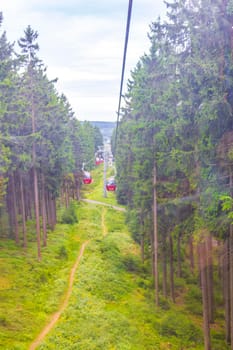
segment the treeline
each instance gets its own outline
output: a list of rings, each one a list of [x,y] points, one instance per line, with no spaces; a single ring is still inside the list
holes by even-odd
[[[37,40],[39,34],[29,26],[24,30],[24,35],[18,41],[19,53],[15,51],[15,45],[8,42],[6,32],[2,32],[0,38],[0,236],[13,238],[17,244],[27,247],[28,236],[27,231],[28,222],[35,222],[35,234],[38,250],[38,258],[41,259],[41,245],[46,246],[47,228],[52,230],[56,223],[56,198],[61,198],[67,207],[71,198],[79,198],[79,193],[82,182],[82,164],[88,161],[91,167],[94,163],[94,152],[103,141],[99,129],[86,122],[81,123],[77,120],[67,99],[64,95],[58,93],[55,86],[56,80],[49,81],[44,63],[38,58],[39,46]],[[3,19],[2,13],[0,13],[0,26]],[[33,231],[32,225],[29,231]],[[30,239],[34,239],[30,234]]]
[[[156,304],[161,305],[162,301],[167,298],[175,302],[180,293],[191,290],[191,283],[195,283],[202,296],[205,343],[205,349],[211,349],[210,325],[216,323],[224,309],[226,341],[233,348],[233,232],[232,219],[233,167],[233,67],[232,63],[233,51],[233,2],[229,0],[200,0],[174,0],[167,3],[167,18],[162,22],[160,18],[151,24],[149,33],[150,47],[149,53],[142,56],[132,73],[129,81],[117,137],[116,153],[118,192],[118,201],[128,206],[127,220],[136,241],[141,244],[142,261],[152,261]],[[186,282],[186,288],[181,288],[183,278]],[[198,311],[193,307],[192,312]]]

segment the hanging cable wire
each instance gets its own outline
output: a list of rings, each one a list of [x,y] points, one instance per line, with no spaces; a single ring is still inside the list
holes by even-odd
[[[127,50],[128,41],[130,25],[131,18],[132,6],[133,0],[129,0],[128,9],[127,21],[125,37],[125,41],[123,59],[122,70],[120,88],[119,99],[117,115],[117,119],[115,135],[115,151],[116,153],[117,137],[118,129],[120,112],[121,104],[122,93],[124,78],[125,67]]]

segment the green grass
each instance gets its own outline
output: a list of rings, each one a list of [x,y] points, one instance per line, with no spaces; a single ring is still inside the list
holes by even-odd
[[[122,213],[114,212],[110,215],[112,219],[108,226],[108,234],[104,237],[97,237],[91,240],[85,251],[84,256],[79,267],[71,300],[68,307],[55,327],[39,347],[39,350],[56,349],[109,350],[113,349],[122,350],[139,350],[170,349],[178,350],[182,349],[201,349],[200,330],[196,328],[188,317],[180,315],[177,319],[177,310],[167,315],[162,309],[156,309],[153,299],[153,293],[149,286],[151,285],[149,281],[142,286],[141,281],[144,272],[140,267],[138,256],[138,249],[130,237],[124,224],[124,218]],[[132,255],[137,259],[136,270],[129,269],[125,259]],[[110,227],[114,227],[121,222],[121,231],[112,231]]]

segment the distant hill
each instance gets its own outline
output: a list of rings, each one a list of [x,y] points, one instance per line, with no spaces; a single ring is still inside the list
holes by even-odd
[[[98,127],[100,130],[103,136],[104,140],[104,142],[110,142],[111,137],[114,129],[116,125],[116,122],[97,121],[91,121],[90,123],[94,126]]]

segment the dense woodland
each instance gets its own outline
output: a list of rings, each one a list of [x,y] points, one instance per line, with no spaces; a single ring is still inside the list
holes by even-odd
[[[118,201],[128,207],[127,221],[136,240],[141,246],[141,253],[143,261],[152,261],[156,304],[161,306],[164,300],[180,301],[181,294],[188,299],[192,292],[203,305],[202,309],[204,322],[205,349],[211,349],[210,329],[215,327],[221,317],[225,319],[225,341],[233,347],[233,237],[232,214],[233,168],[233,64],[233,2],[229,0],[177,0],[170,2],[165,1],[167,8],[167,19],[163,22],[159,19],[151,23],[149,32],[150,52],[141,57],[131,75],[125,97],[126,106],[123,110],[115,145],[116,155],[118,188],[117,195]],[[190,311],[196,313],[201,311],[193,304]]]
[[[46,74],[46,67],[39,57],[38,33],[28,26],[17,43],[17,47],[7,41],[7,32],[2,32],[0,39],[0,236],[14,238],[17,244],[22,244],[26,249],[28,240],[27,223],[33,221],[35,228],[30,228],[30,239],[34,239],[34,230],[37,238],[38,258],[41,259],[41,246],[46,246],[47,229],[53,230],[56,223],[56,200],[58,196],[68,208],[71,198],[78,199],[83,176],[82,172],[83,164],[88,162],[89,168],[94,165],[94,153],[103,142],[103,138],[98,128],[93,126],[88,122],[81,123],[77,120],[65,95],[58,93],[55,86],[56,80],[49,80]],[[0,12],[0,25],[4,17]]]
[[[203,315],[205,350],[212,350],[211,329],[224,327],[225,337],[223,342],[233,349],[233,203],[233,41],[233,0],[175,0],[167,3],[167,17],[165,21],[157,20],[149,26],[150,51],[141,57],[129,80],[121,120],[112,139],[112,147],[115,152],[117,172],[117,201],[127,207],[126,221],[134,238],[141,248],[141,257],[146,273],[151,274],[153,281],[155,305],[166,309],[169,303],[182,303],[186,301],[192,315]],[[102,142],[102,137],[98,129],[87,122],[81,123],[77,120],[67,99],[56,91],[56,78],[52,81],[47,78],[45,65],[39,58],[38,33],[28,26],[16,45],[8,42],[7,33],[3,32],[0,37],[0,237],[14,239],[16,244],[22,246],[22,252],[27,248],[28,240],[37,240],[37,259],[41,260],[41,247],[46,245],[47,230],[53,230],[56,223],[57,198],[64,206],[69,207],[71,198],[79,199],[82,180],[82,164],[93,157],[95,151]]]

